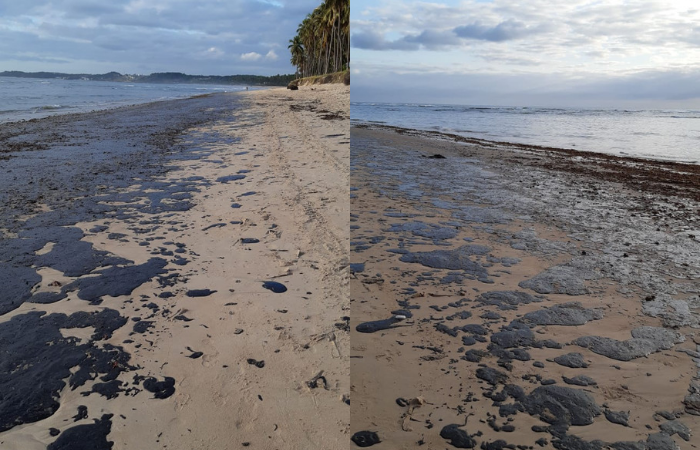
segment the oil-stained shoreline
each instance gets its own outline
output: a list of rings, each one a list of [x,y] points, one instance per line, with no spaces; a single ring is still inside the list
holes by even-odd
[[[93,448],[221,448],[222,442],[255,443],[279,440],[304,448],[310,441],[322,446],[343,438],[345,427],[311,428],[311,416],[320,412],[347,427],[347,342],[343,328],[343,281],[348,269],[336,256],[344,233],[330,217],[309,236],[304,216],[313,213],[320,221],[330,213],[328,202],[345,192],[341,162],[347,155],[347,88],[330,86],[311,92],[259,91],[246,94],[221,94],[0,125],[0,278],[6,287],[0,295],[0,382],[3,394],[0,410],[0,444],[3,448],[40,449],[89,445]],[[320,372],[327,385],[313,390],[304,384]],[[323,199],[299,190],[298,182],[325,191]],[[329,164],[322,178],[306,172],[308,165]],[[334,120],[325,120],[314,109],[322,105],[336,114]],[[284,285],[286,291],[265,289],[274,282]],[[274,375],[285,365],[286,378]],[[295,420],[287,416],[289,408],[297,412]]]
[[[381,441],[374,448],[412,448],[425,444],[439,448],[669,448],[691,448],[698,421],[698,350],[700,247],[698,228],[698,166],[628,159],[562,150],[491,144],[427,132],[366,124],[352,127],[351,220],[352,260],[352,384],[353,388],[352,433],[358,433],[356,442]],[[408,318],[378,331],[361,324],[388,318],[397,314]]]
[[[128,319],[112,308],[66,314],[53,312],[46,306],[65,299],[75,290],[79,298],[93,305],[102,304],[102,295],[128,295],[137,287],[155,277],[165,274],[166,259],[154,257],[142,264],[95,249],[93,244],[83,240],[85,233],[75,224],[101,219],[131,222],[134,228],[140,215],[190,209],[190,193],[196,189],[197,180],[168,183],[156,180],[170,169],[165,162],[181,155],[187,157],[192,147],[175,146],[176,137],[196,124],[214,120],[224,109],[230,109],[232,97],[219,96],[150,104],[91,113],[66,115],[0,125],[2,160],[0,215],[3,238],[0,242],[0,280],[5,287],[0,298],[0,312],[6,316],[0,326],[3,344],[1,384],[4,393],[0,421],[2,431],[48,418],[58,410],[60,392],[67,386],[73,390],[83,388],[88,381],[100,378],[92,389],[111,399],[122,392],[141,390],[140,380],[134,379],[134,387],[125,389],[117,378],[124,371],[137,369],[131,363],[131,356],[123,347],[104,344]],[[91,435],[97,448],[106,448],[112,415],[108,415],[91,425],[83,425],[102,432]],[[74,280],[66,284],[56,281],[50,290],[36,290],[42,279],[40,268],[53,269]],[[64,335],[60,330],[94,327],[95,331],[87,340]],[[24,302],[36,304],[28,314],[13,314]],[[128,195],[118,191],[137,186]],[[176,201],[166,204],[160,200],[177,197]],[[158,229],[160,221],[156,220],[150,226]],[[153,315],[161,309],[153,304]],[[86,277],[92,273],[101,273],[96,277]]]

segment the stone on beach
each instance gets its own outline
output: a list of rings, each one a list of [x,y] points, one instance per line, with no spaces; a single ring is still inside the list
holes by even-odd
[[[443,427],[440,433],[440,436],[445,439],[451,441],[448,443],[457,448],[463,448],[468,449],[475,448],[477,443],[465,430],[460,429],[458,424],[450,424]]]
[[[491,291],[480,294],[476,300],[484,305],[492,305],[496,306],[501,310],[515,310],[519,305],[542,301],[542,299],[535,297],[528,293],[520,291]]]
[[[523,404],[530,415],[538,416],[542,420],[550,424],[561,423],[568,425],[590,425],[595,417],[601,415],[601,410],[591,395],[582,390],[555,385],[538,387],[524,400]]]
[[[603,318],[603,312],[596,309],[590,309],[584,308],[580,302],[569,302],[525,314],[521,320],[526,323],[537,325],[557,325],[570,326],[583,325],[592,320],[599,320]]]
[[[519,283],[519,287],[530,289],[541,294],[565,294],[575,296],[589,293],[584,281],[591,276],[574,267],[568,266],[554,266],[528,280],[523,281]]]
[[[487,270],[481,264],[469,258],[475,255],[484,255],[490,250],[485,246],[465,245],[453,250],[437,250],[425,252],[406,253],[400,257],[400,261],[410,263],[418,263],[427,267],[442,269],[461,270],[480,279],[485,279],[489,276]]]
[[[359,447],[363,447],[364,448],[372,446],[381,442],[376,432],[368,431],[359,431],[353,434],[351,438],[352,442]]]
[[[356,331],[363,333],[371,333],[397,327],[394,325],[404,320],[406,316],[395,315],[390,318],[381,320],[366,322],[360,324],[356,326]]]
[[[555,363],[566,367],[575,368],[587,368],[588,364],[583,359],[583,355],[580,353],[570,353],[553,358]]]
[[[675,344],[683,341],[684,339],[680,333],[659,327],[644,326],[636,328],[631,332],[633,338],[623,341],[621,341],[610,338],[597,336],[586,336],[575,339],[573,344],[589,349],[595,353],[620,361],[628,361],[642,357],[663,350],[671,349]]]
[[[503,348],[511,348],[523,346],[532,346],[535,342],[534,334],[528,326],[520,322],[514,321],[508,326],[503,327],[502,331],[497,332],[492,334],[490,338],[491,342]]]

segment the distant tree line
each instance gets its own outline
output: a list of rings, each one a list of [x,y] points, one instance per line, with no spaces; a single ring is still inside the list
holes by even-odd
[[[177,72],[157,73],[146,75],[124,75],[117,72],[111,72],[104,74],[70,74],[50,72],[38,72],[30,73],[17,71],[0,72],[0,76],[24,78],[38,78],[101,81],[126,82],[149,83],[175,83],[198,84],[246,85],[257,86],[285,86],[296,77],[292,74],[268,76],[248,75],[215,76],[189,75]]]
[[[348,69],[350,60],[349,27],[350,0],[326,0],[304,19],[297,29],[297,34],[294,38],[289,40],[289,48],[291,55],[291,62],[297,69],[297,75],[303,77],[326,74]]]

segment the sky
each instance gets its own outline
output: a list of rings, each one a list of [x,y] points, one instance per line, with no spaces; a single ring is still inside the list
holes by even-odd
[[[526,0],[449,0],[437,1],[351,0],[351,45],[352,101],[469,104],[477,105],[700,108],[700,2],[688,0],[663,1],[659,0]]]
[[[56,0],[46,1],[24,0],[0,0],[0,70],[43,71],[70,73],[104,73],[112,71],[133,74],[146,74],[156,72],[181,72],[190,74],[213,75],[252,74],[269,75],[294,73],[287,46],[303,18],[320,4],[322,0]]]

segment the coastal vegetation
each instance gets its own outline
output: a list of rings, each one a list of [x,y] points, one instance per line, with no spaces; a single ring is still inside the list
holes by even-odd
[[[137,75],[121,74],[117,72],[111,72],[104,74],[70,74],[51,72],[37,72],[6,71],[0,72],[0,76],[8,77],[54,79],[80,80],[122,82],[145,83],[166,83],[199,84],[243,85],[262,86],[286,86],[296,75],[278,75],[270,76],[248,75],[212,76],[196,75],[189,75],[177,72],[154,73],[147,75]]]
[[[291,62],[297,69],[297,76],[307,77],[343,71],[349,69],[350,57],[349,34],[349,20],[350,4],[349,0],[325,0],[299,24],[296,36],[289,40],[288,48],[291,54]]]
[[[290,82],[288,86],[304,86],[324,84],[335,84],[342,83],[346,85],[350,85],[350,74],[348,69],[344,71],[331,73],[322,75],[318,75],[297,79]]]

